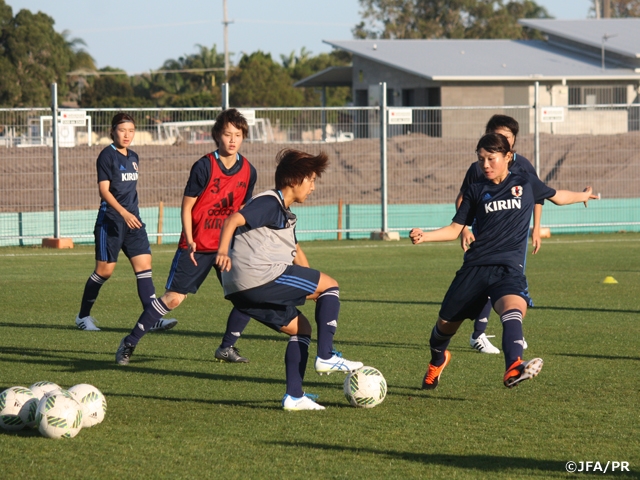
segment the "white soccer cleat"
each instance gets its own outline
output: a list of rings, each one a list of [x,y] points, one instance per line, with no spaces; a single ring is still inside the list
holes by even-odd
[[[164,319],[162,318],[156,322],[149,330],[149,332],[168,330],[176,326],[178,322],[176,319]]]
[[[339,372],[348,373],[359,369],[363,367],[363,362],[351,361],[342,358],[340,354],[335,353],[332,357],[326,360],[316,357],[315,365],[315,369],[318,374],[321,375],[325,373],[328,375],[333,372]]]
[[[101,331],[95,324],[97,322],[95,318],[89,316],[82,318],[77,316],[75,321],[76,325],[80,330],[89,331]]]
[[[482,353],[491,354],[499,354],[500,350],[496,347],[492,345],[485,333],[482,333],[477,339],[473,339],[473,337],[470,337],[470,346]]]
[[[304,395],[302,397],[298,398],[293,397],[286,393],[282,401],[282,405],[284,410],[291,411],[314,410],[325,410],[324,406],[318,404],[308,396]]]

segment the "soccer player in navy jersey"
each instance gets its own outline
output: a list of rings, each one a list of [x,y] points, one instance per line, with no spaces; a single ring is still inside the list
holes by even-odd
[[[139,214],[137,188],[139,161],[137,154],[129,148],[135,134],[135,123],[133,118],[125,113],[118,113],[112,118],[110,135],[114,143],[102,150],[97,159],[97,167],[99,194],[102,199],[94,230],[96,267],[86,283],[79,312],[75,321],[79,329],[89,331],[99,331],[95,324],[96,320],[90,314],[102,286],[110,277],[114,270],[121,249],[128,258],[136,276],[138,294],[144,309],[155,297],[155,289],[152,279],[151,252],[146,230]],[[150,330],[163,330],[172,328],[177,324],[177,320],[157,318],[157,322],[150,326]]]
[[[303,203],[315,188],[315,180],[327,169],[328,157],[323,152],[316,156],[296,150],[283,150],[277,156],[276,189],[264,192],[252,198],[243,209],[228,218],[223,226],[216,262],[222,273],[222,280],[225,296],[239,310],[269,327],[290,336],[285,355],[286,391],[281,403],[285,410],[325,410],[303,391],[302,384],[305,374],[312,329],[308,319],[296,308],[308,299],[316,300],[315,316],[318,332],[318,354],[315,361],[316,373],[348,372],[363,367],[362,363],[344,359],[333,350],[333,338],[337,327],[340,304],[338,282],[326,274],[310,268],[309,263],[296,238],[295,231],[297,219],[289,207],[294,203]]]
[[[504,115],[493,115],[485,126],[485,134],[492,133],[502,134],[508,140],[513,153],[513,160],[510,170],[515,173],[524,172],[537,176],[537,172],[528,159],[515,153],[514,148],[519,130],[519,124],[514,118]],[[490,298],[480,313],[474,320],[474,330],[470,336],[470,346],[482,353],[499,354],[501,350],[493,346],[485,333],[492,307]],[[464,192],[469,185],[485,180],[482,170],[478,162],[473,162],[467,171],[458,195],[456,199],[456,209],[460,206]],[[532,237],[533,254],[537,253],[541,245],[540,228],[543,201],[534,205]],[[471,229],[465,226],[460,236],[462,249],[466,252],[475,238]],[[527,349],[527,343],[523,338],[523,348]]]
[[[530,219],[535,203],[547,198],[558,206],[582,202],[587,206],[588,200],[597,198],[589,186],[582,192],[555,190],[547,186],[534,175],[525,173],[513,173],[509,169],[513,162],[513,154],[508,141],[503,135],[492,133],[481,137],[476,149],[479,164],[485,177],[485,181],[470,185],[464,192],[462,202],[450,225],[434,231],[424,232],[420,228],[411,229],[410,236],[413,243],[456,240],[466,224],[470,225],[475,221],[475,240],[465,253],[463,265],[456,275],[444,298],[437,321],[430,336],[431,360],[422,384],[422,389],[433,389],[437,387],[442,372],[452,358],[447,346],[464,319],[476,317],[490,296],[495,311],[500,315],[503,328],[502,346],[505,359],[506,370],[503,379],[504,385],[511,388],[523,381],[535,377],[541,370],[543,363],[542,358],[523,361],[523,334],[522,323],[530,300],[524,270]]]
[[[238,152],[248,132],[248,123],[237,109],[228,109],[219,114],[212,129],[212,136],[219,149],[199,159],[192,167],[184,193],[181,212],[183,229],[166,284],[166,292],[161,298],[153,300],[144,310],[130,334],[122,339],[116,354],[116,362],[121,365],[128,364],[135,347],[151,325],[155,325],[163,315],[176,308],[184,301],[189,293],[195,294],[214,266],[223,222],[251,198],[257,177],[256,169]],[[227,328],[221,345],[215,352],[216,360],[248,364],[248,359],[240,355],[234,344],[251,318],[234,308],[228,317]],[[219,281],[220,272],[216,269]]]

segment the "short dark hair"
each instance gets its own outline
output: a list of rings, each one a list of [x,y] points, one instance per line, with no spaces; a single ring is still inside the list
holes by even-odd
[[[223,111],[216,117],[215,123],[212,128],[211,133],[213,139],[218,147],[218,139],[221,135],[223,130],[228,124],[232,124],[236,128],[242,131],[243,138],[248,137],[248,124],[245,117],[235,108],[231,108]]]
[[[480,149],[484,149],[486,151],[492,153],[500,153],[505,154],[512,152],[510,145],[507,139],[504,135],[495,133],[488,133],[483,136],[479,141],[476,147],[476,153],[478,153]]]
[[[292,149],[284,149],[279,152],[276,157],[277,165],[275,175],[276,188],[280,190],[286,187],[291,187],[301,185],[305,178],[309,178],[314,172],[318,178],[327,168],[329,161],[328,155],[322,151],[316,156],[308,153]]]
[[[519,123],[512,117],[505,115],[501,115],[497,114],[492,116],[486,125],[485,133],[493,133],[496,129],[501,128],[506,128],[510,130],[514,137],[515,140],[519,132]]]
[[[112,119],[111,124],[110,136],[112,140],[115,140],[113,134],[118,125],[125,123],[131,123],[135,126],[135,122],[132,116],[124,112],[120,112],[115,115]]]

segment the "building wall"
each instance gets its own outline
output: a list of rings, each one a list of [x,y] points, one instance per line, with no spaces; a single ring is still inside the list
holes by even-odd
[[[362,105],[366,96],[368,106],[380,105],[380,82],[387,82],[387,105],[392,106],[440,106],[444,107],[505,106],[535,105],[535,85],[518,82],[436,82],[357,56],[353,56],[353,82],[354,98],[361,98],[357,105]],[[443,110],[441,114],[429,114],[430,129],[424,132],[433,136],[471,138],[482,134],[487,120],[494,114],[505,114],[513,116],[519,121],[522,134],[534,134],[534,110],[493,108],[478,110]],[[542,106],[565,106],[565,122],[540,123],[540,132],[555,134],[590,134],[599,129],[593,122],[593,113],[570,108],[569,88],[571,84],[541,84],[539,88],[539,101]],[[640,120],[631,118],[626,110],[602,111],[596,115],[607,127],[607,133],[621,133],[640,128]],[[601,87],[624,86],[627,91],[627,104],[638,103],[638,86],[621,82],[600,83],[596,82],[584,82],[579,85]],[[366,136],[373,137],[379,135],[377,115],[370,125]],[[433,88],[439,89],[439,95],[433,96]],[[433,118],[437,117],[438,126],[433,126]],[[439,97],[439,105],[434,104],[435,97]],[[411,130],[407,128],[397,131]]]

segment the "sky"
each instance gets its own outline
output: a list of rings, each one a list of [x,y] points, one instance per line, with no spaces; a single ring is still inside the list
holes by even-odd
[[[224,52],[223,19],[223,0],[117,0],[103,1],[81,0],[4,0],[13,10],[14,15],[21,9],[44,12],[55,20],[54,28],[59,32],[69,30],[69,39],[80,38],[87,44],[85,48],[95,60],[98,68],[109,66],[122,69],[131,74],[159,69],[166,60],[196,53],[198,44],[211,48],[215,44],[220,52]],[[353,38],[351,30],[361,20],[359,0],[227,0],[228,21],[234,22],[228,26],[229,53],[235,54],[230,57],[232,63],[237,62],[243,53],[252,53],[258,50],[268,53],[277,61],[295,51],[298,55],[302,47],[314,55],[332,50],[323,40],[345,40]],[[588,17],[591,0],[536,0],[539,5],[544,6],[551,15],[559,19],[583,19]]]

